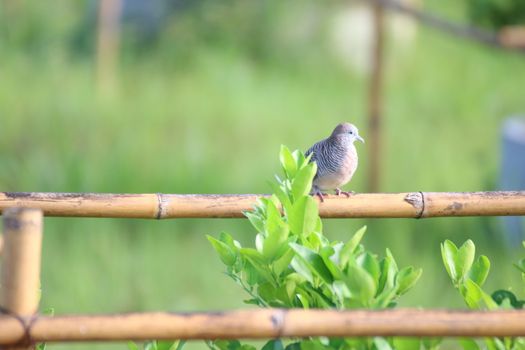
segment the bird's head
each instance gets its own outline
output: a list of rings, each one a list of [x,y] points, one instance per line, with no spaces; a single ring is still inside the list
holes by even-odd
[[[356,140],[358,140],[364,143],[364,139],[360,136],[358,130],[356,126],[350,123],[341,123],[336,126],[331,135],[331,137],[339,138],[352,143]]]

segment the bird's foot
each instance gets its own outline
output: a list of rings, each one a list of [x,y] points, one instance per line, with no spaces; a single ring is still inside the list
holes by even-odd
[[[338,197],[339,196],[342,194],[346,196],[348,198],[356,192],[352,191],[342,191],[341,189],[337,188],[335,189],[335,193]]]
[[[314,196],[318,196],[318,197],[320,200],[320,202],[324,202],[324,196],[328,194],[326,193],[321,192],[319,189],[314,189],[312,192],[312,193]]]

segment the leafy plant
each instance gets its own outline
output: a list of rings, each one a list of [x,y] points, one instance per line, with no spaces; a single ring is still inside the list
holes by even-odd
[[[472,22],[480,26],[490,29],[500,29],[506,26],[517,25],[525,25],[525,2],[521,0],[468,0],[468,6],[469,16]]]
[[[206,236],[226,267],[226,273],[251,296],[244,302],[262,307],[343,309],[354,308],[366,308],[377,309],[394,307],[398,297],[410,290],[418,280],[422,271],[411,267],[399,269],[393,255],[388,249],[382,258],[366,250],[361,243],[366,227],[360,228],[348,242],[329,241],[323,234],[321,221],[316,200],[309,195],[313,178],[316,172],[316,164],[299,151],[292,152],[283,145],[280,152],[280,161],[284,174],[282,179],[276,176],[277,183],[271,183],[273,194],[269,197],[260,199],[253,210],[245,213],[257,233],[255,237],[255,248],[244,247],[228,233],[221,233],[218,238]],[[312,348],[343,349],[355,348],[364,349],[384,349],[386,345],[393,346],[393,342],[382,338],[366,339],[338,339],[312,338],[291,343],[285,348]],[[251,345],[244,345],[236,341],[217,341],[207,343],[214,350],[252,349]],[[280,340],[273,340],[264,345],[263,350],[284,348]]]
[[[470,309],[482,310],[513,309],[521,309],[525,304],[525,300],[519,300],[513,292],[501,289],[489,294],[482,289],[490,269],[490,261],[486,256],[481,255],[475,261],[475,245],[471,240],[467,240],[459,249],[451,240],[447,240],[441,244],[441,251],[443,260],[446,270],[452,281],[455,287],[459,291],[465,302]],[[525,338],[485,338],[484,340],[487,350],[521,350],[525,349]],[[465,338],[460,340],[460,344],[467,350],[475,350],[480,349],[479,344],[473,339]],[[525,259],[521,259],[515,266],[521,271],[522,278],[525,283]]]

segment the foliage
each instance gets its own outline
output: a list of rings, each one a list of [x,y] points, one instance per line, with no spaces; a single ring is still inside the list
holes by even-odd
[[[226,267],[226,274],[241,286],[251,297],[244,302],[264,307],[301,308],[333,308],[337,309],[360,308],[380,309],[395,307],[397,298],[412,288],[421,275],[421,270],[408,267],[399,269],[391,252],[387,249],[383,259],[366,250],[360,243],[367,227],[360,228],[348,242],[330,241],[323,234],[317,203],[310,194],[311,185],[317,166],[299,151],[290,152],[287,147],[281,146],[280,161],[284,174],[283,178],[276,177],[278,183],[272,183],[273,193],[270,197],[260,199],[253,211],[244,213],[257,232],[255,239],[255,248],[244,247],[229,234],[222,232],[217,239],[208,235],[208,239]],[[301,348],[383,348],[391,343],[384,339],[365,340],[313,339],[287,345],[292,348],[299,344]],[[236,342],[211,342],[210,347],[214,349],[237,349],[246,346]],[[284,344],[271,341],[262,348],[282,348]]]
[[[522,0],[469,0],[469,16],[473,22],[481,26],[494,29],[499,29],[505,26],[514,25],[525,25],[525,2]]]
[[[446,240],[441,245],[441,251],[444,265],[455,287],[460,293],[469,308],[477,310],[520,309],[525,305],[525,300],[519,300],[513,292],[501,289],[489,294],[482,289],[490,270],[490,261],[486,256],[481,255],[475,261],[475,245],[471,240],[467,240],[459,249],[451,240]],[[521,350],[525,349],[525,338],[485,338],[484,340],[487,350]],[[460,341],[461,345],[467,350],[481,349],[475,340],[465,338]],[[525,287],[525,259],[521,259],[515,266],[520,270]]]

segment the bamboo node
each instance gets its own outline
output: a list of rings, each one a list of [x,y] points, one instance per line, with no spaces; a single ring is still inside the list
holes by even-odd
[[[157,196],[158,206],[157,210],[156,219],[159,220],[162,218],[163,206],[163,197],[161,193],[157,193],[156,196]]]
[[[424,213],[425,207],[424,195],[422,191],[418,192],[413,192],[409,193],[405,196],[404,201],[405,201],[414,207],[417,211],[416,218],[418,219],[422,217]]]
[[[271,316],[271,321],[272,325],[277,332],[277,337],[275,338],[279,338],[283,336],[284,330],[286,311],[284,310],[276,310]]]
[[[40,226],[40,222],[37,222],[31,219],[26,217],[22,218],[18,215],[22,212],[41,211],[38,209],[27,208],[21,207],[12,207],[5,209],[3,214],[4,218],[3,222],[4,230],[9,230],[18,231],[22,228],[28,226]]]
[[[36,314],[29,317],[23,317],[0,305],[0,314],[6,316],[11,317],[19,323],[23,330],[23,334],[21,338],[14,344],[18,347],[28,348],[32,346],[32,345],[36,343],[32,338],[31,333],[31,329],[34,323],[38,319],[38,315]]]
[[[169,200],[167,195],[161,193],[157,193],[158,206],[157,210],[156,219],[158,220],[166,218],[166,213],[169,206]]]

